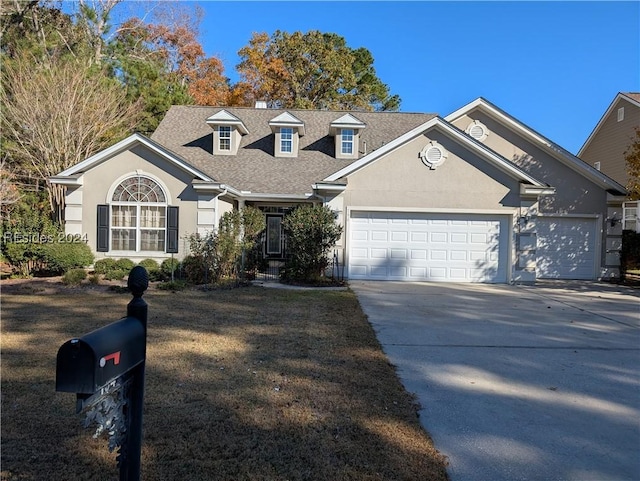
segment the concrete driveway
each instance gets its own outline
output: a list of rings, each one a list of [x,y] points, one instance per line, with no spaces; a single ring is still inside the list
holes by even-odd
[[[449,473],[452,481],[547,480],[603,481],[640,480],[640,290],[601,283],[573,282],[551,282],[528,286],[377,282],[350,281],[350,286],[356,294],[391,362],[395,365],[407,390],[416,394],[421,405],[420,418],[439,450],[449,458]]]

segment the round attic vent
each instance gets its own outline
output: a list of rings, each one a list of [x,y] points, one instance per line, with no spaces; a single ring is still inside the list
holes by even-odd
[[[448,155],[447,151],[441,145],[434,141],[431,141],[426,145],[420,153],[420,157],[423,163],[431,169],[434,169],[442,164],[446,159]]]
[[[476,120],[471,122],[467,128],[466,133],[476,140],[481,141],[485,140],[488,135],[488,131],[485,125],[480,122]]]

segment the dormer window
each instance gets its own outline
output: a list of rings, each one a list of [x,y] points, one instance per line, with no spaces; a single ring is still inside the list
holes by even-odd
[[[354,129],[341,129],[341,153],[344,155],[352,155],[354,151],[353,145],[354,143]]]
[[[231,126],[220,126],[218,130],[219,138],[219,149],[222,151],[231,151]]]
[[[276,157],[297,157],[299,146],[299,140],[305,133],[305,127],[303,122],[289,112],[284,112],[271,120],[270,119],[269,124],[274,135],[274,153]]]
[[[213,150],[212,154],[217,155],[233,155],[237,154],[243,135],[248,134],[248,130],[242,121],[237,117],[225,110],[221,110],[207,119],[206,122],[210,125],[213,130]]]
[[[280,129],[280,151],[283,153],[293,153],[293,128],[288,127],[284,127]]]
[[[335,138],[335,157],[339,159],[357,159],[359,152],[359,142],[360,132],[367,126],[351,114],[346,114],[331,123],[329,134]]]

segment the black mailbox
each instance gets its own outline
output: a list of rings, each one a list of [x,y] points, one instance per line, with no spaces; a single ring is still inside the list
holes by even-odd
[[[68,340],[58,349],[56,368],[56,391],[69,392],[80,394],[92,394],[102,387],[131,370],[145,360],[146,342],[146,336],[145,327],[141,321],[133,317],[127,317],[91,332],[80,338]]]

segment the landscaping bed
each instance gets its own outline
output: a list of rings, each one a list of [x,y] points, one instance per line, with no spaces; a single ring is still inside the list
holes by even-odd
[[[447,480],[444,460],[420,425],[414,398],[404,390],[382,351],[352,292],[244,287],[239,289],[163,291],[151,287],[145,296],[149,306],[149,320],[142,462],[142,480]],[[109,453],[106,438],[92,439],[93,430],[82,428],[83,416],[75,414],[75,395],[55,392],[55,359],[58,347],[66,341],[124,316],[131,296],[110,291],[106,285],[67,287],[57,281],[1,282],[2,295],[2,480],[117,480],[116,453]]]

